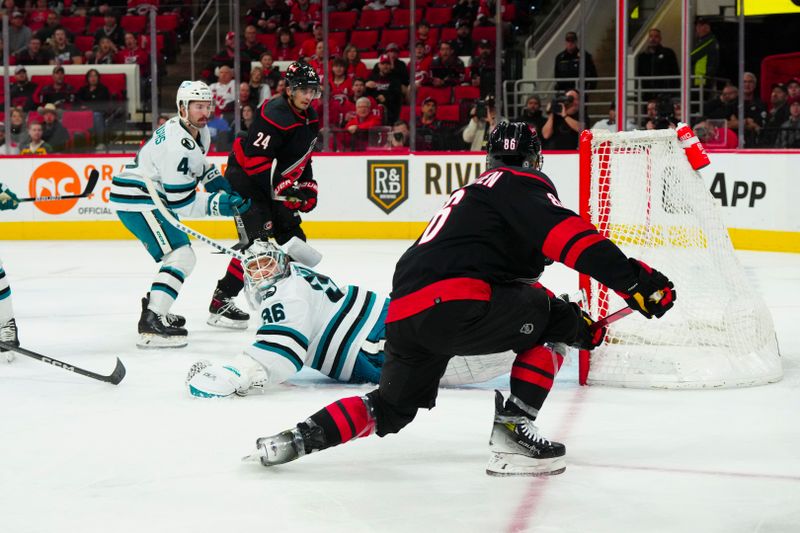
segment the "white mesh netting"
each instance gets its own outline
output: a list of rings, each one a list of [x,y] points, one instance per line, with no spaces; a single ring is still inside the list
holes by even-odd
[[[675,306],[660,320],[647,320],[636,312],[610,326],[605,344],[591,353],[588,383],[635,387],[689,388],[746,386],[778,381],[783,373],[771,316],[762,299],[736,258],[719,210],[700,176],[690,167],[673,130],[616,133],[593,132],[592,145],[590,211],[591,221],[629,256],[643,261],[662,272],[674,282],[677,294]],[[624,300],[592,280],[590,291],[591,316],[602,317],[624,306]]]
[[[440,382],[441,386],[457,386],[474,383],[480,383],[494,378],[509,373],[516,356],[512,351],[501,353],[463,357],[459,356],[453,357],[448,364],[447,368]]]

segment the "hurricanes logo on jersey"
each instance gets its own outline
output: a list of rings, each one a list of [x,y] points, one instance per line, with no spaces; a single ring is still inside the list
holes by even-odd
[[[408,162],[403,160],[367,160],[368,189],[367,193],[368,199],[387,214],[392,211],[408,198]]]

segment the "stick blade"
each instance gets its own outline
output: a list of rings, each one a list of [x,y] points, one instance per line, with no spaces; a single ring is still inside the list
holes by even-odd
[[[116,358],[116,365],[114,370],[108,377],[108,382],[117,385],[121,382],[126,375],[126,369],[125,367],[119,358]]]
[[[97,169],[93,169],[90,173],[88,181],[85,189],[81,196],[87,196],[92,193],[99,179],[99,172]]]

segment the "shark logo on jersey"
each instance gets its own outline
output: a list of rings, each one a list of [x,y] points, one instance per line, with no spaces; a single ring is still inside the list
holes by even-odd
[[[184,137],[184,138],[181,139],[181,143],[187,150],[191,150],[195,148],[196,144],[190,139]]]
[[[368,187],[367,198],[387,214],[396,208],[408,198],[408,162],[400,160],[389,160],[371,161],[367,160]]]

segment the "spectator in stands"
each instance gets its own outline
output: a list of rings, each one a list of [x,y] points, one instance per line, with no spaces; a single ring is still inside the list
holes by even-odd
[[[92,68],[86,72],[85,77],[86,84],[78,89],[75,100],[77,109],[83,109],[93,111],[93,120],[94,140],[97,145],[97,150],[102,150],[106,141],[105,134],[105,119],[112,114],[112,103],[109,89],[101,82],[101,75],[97,69]],[[106,36],[104,40],[109,40]]]
[[[234,73],[232,69],[225,64],[218,69],[218,81],[209,85],[214,102],[214,112],[216,116],[221,116],[228,122],[232,121],[236,99],[236,82],[233,78]]]
[[[36,6],[29,10],[27,10],[28,13],[27,24],[33,31],[37,31],[45,26],[48,16],[51,12],[47,0],[37,0]]]
[[[545,148],[559,150],[573,150],[578,148],[579,132],[584,128],[579,119],[580,98],[577,90],[571,89],[566,92],[562,102],[557,98],[548,105],[546,110],[548,115],[547,120],[542,129],[542,136],[545,141]]]
[[[250,73],[249,91],[252,96],[250,101],[254,103],[254,109],[260,109],[261,104],[266,100],[271,99],[272,92],[268,84],[264,81],[263,70],[261,67],[253,67]]]
[[[276,48],[274,52],[274,58],[279,61],[295,61],[298,57],[298,52],[292,32],[286,28],[280,28],[277,33],[277,41]]]
[[[245,104],[241,106],[240,128],[242,132],[247,132],[254,120],[255,114],[255,108],[250,104]]]
[[[0,120],[0,155],[18,155],[19,151],[18,147],[10,143],[6,143],[5,134],[5,123]]]
[[[645,114],[640,123],[640,129],[655,129],[655,123],[658,117],[658,99],[655,98],[648,101],[646,105],[646,110]],[[648,124],[650,125],[648,128]]]
[[[48,50],[42,49],[42,42],[38,37],[34,36],[29,40],[27,48],[16,54],[15,58],[17,64],[30,66],[35,65],[49,65],[51,56]]]
[[[52,83],[39,87],[38,96],[34,97],[41,105],[52,104],[56,107],[61,108],[71,105],[75,97],[75,88],[71,85],[65,82],[65,72],[62,66],[58,65],[54,67],[52,75]]]
[[[382,10],[391,8],[399,6],[399,0],[372,0],[368,1],[364,7],[364,9],[377,10]]]
[[[10,132],[10,144],[20,147],[22,143],[27,142],[29,138],[27,130],[25,126],[25,113],[19,106],[11,109]]]
[[[9,54],[12,55],[22,51],[26,47],[32,36],[32,32],[30,28],[25,25],[22,12],[18,11],[14,11],[9,25]]]
[[[491,43],[485,39],[481,39],[478,44],[477,49],[477,55],[471,59],[470,67],[471,81],[472,85],[480,88],[481,97],[484,98],[495,92],[495,56],[492,52]]]
[[[257,7],[250,9],[246,14],[246,20],[248,24],[252,24],[256,26],[264,33],[275,33],[278,29],[288,25],[290,16],[290,9],[283,0],[265,0],[262,4]]]
[[[462,18],[456,22],[456,37],[452,42],[455,56],[461,56],[472,57],[475,51],[475,44],[472,39],[471,35],[472,29],[472,24],[469,19],[464,19]]]
[[[470,151],[484,151],[484,140],[487,139],[489,134],[499,122],[494,103],[494,98],[490,96],[483,100],[478,101],[474,107],[470,110],[470,120],[462,133],[462,140],[469,145]]]
[[[352,119],[355,115],[355,102],[362,97],[368,97],[370,101],[372,110],[377,106],[377,102],[374,98],[366,96],[366,80],[359,78],[354,78],[352,81],[352,90],[347,101],[343,102],[341,111],[343,115],[343,120],[345,123]]]
[[[115,56],[114,62],[118,64],[135,64],[139,65],[140,73],[143,79],[149,77],[150,71],[150,58],[146,51],[142,49],[139,45],[135,35],[133,33],[127,32],[124,37],[124,46]]]
[[[283,78],[278,67],[274,65],[274,61],[272,53],[267,51],[262,53],[259,59],[263,73],[263,83],[267,84],[272,94],[281,94],[276,91],[278,82]]]
[[[105,36],[101,36],[98,44],[94,46],[93,50],[86,52],[87,63],[92,64],[114,64],[114,60],[118,50],[111,38]]]
[[[399,46],[395,43],[388,43],[384,54],[391,60],[391,67],[390,76],[396,80],[403,90],[403,94],[407,93],[409,82],[409,72],[406,63],[399,58]],[[380,67],[377,63],[373,68],[374,73]]]
[[[304,40],[300,45],[300,49],[299,54],[301,58],[309,58],[316,54],[317,43],[323,41],[323,29],[321,21],[313,24],[313,31],[312,36]]]
[[[465,71],[465,67],[461,59],[454,55],[452,43],[444,41],[439,45],[439,55],[433,58],[431,62],[429,75],[422,85],[431,85],[434,87],[443,87],[459,85],[464,81]]]
[[[28,79],[27,71],[24,66],[19,65],[14,70],[15,74],[14,81],[10,86],[11,105],[29,111],[35,108],[34,96],[37,90],[37,85]]]
[[[57,28],[54,32],[50,40],[51,44],[50,50],[51,56],[50,62],[57,65],[66,64],[82,64],[84,59],[82,54],[78,48],[68,40],[65,28]]]
[[[723,89],[719,96],[709,101],[704,104],[704,115],[706,119],[721,119],[734,121],[738,124],[738,88],[732,84],[728,83]]]
[[[343,58],[334,58],[331,63],[331,75],[329,78],[329,89],[328,94],[331,98],[337,95],[343,95],[348,96],[352,91],[352,80],[346,76],[346,63]]]
[[[796,98],[800,98],[800,79],[796,78],[792,78],[786,82],[787,92],[788,93],[787,98],[790,100]]]
[[[410,130],[406,121],[400,120],[393,124],[391,133],[388,139],[387,145],[386,147],[390,149],[406,149],[409,147],[410,139]]]
[[[796,96],[789,99],[789,117],[781,126],[781,130],[777,145],[778,148],[800,148],[800,96]]]
[[[213,56],[210,64],[204,71],[203,77],[213,83],[216,79],[216,74],[223,65],[233,69],[235,61],[235,32],[227,32],[225,39],[225,43],[223,49]],[[242,49],[240,49],[240,63],[245,66],[243,72],[245,79],[249,74],[249,70],[246,66],[250,64],[250,56]],[[248,81],[246,78],[244,81]]]
[[[312,67],[320,78],[320,79],[324,79],[324,68],[323,64],[324,60],[324,45],[323,41],[317,41],[316,44],[315,53],[311,57],[305,58],[306,62]]]
[[[392,74],[392,67],[391,60],[387,54],[383,54],[379,59],[377,72],[371,73],[366,83],[367,95],[373,97],[378,103],[384,107],[388,123],[394,123],[398,118],[401,105],[402,93],[400,84]]]
[[[245,82],[239,83],[239,93],[238,98],[239,106],[246,105],[254,106],[257,95],[255,95],[251,92],[249,83]],[[235,107],[233,111],[235,112]]]
[[[608,108],[608,117],[595,122],[591,129],[594,130],[603,130],[611,132],[618,132],[618,125],[616,119],[615,103],[613,101]],[[636,129],[635,124],[631,119],[628,119],[624,131],[630,131]]]
[[[772,86],[770,105],[771,103],[771,108],[767,115],[764,128],[761,133],[760,140],[761,147],[776,147],[781,127],[789,118],[789,111],[787,102],[788,96],[788,91],[785,85],[781,83],[777,83]]]
[[[255,61],[259,61],[262,53],[266,52],[266,48],[262,45],[258,39],[258,29],[253,25],[246,25],[244,32],[244,36],[242,44],[242,50],[247,57],[249,62]]]
[[[425,54],[428,47],[423,43],[418,40],[415,45],[416,72],[414,81],[417,89],[426,83],[430,76],[430,65],[433,58],[429,53]]]
[[[281,78],[278,82],[276,86],[276,90],[272,93],[271,99],[273,99],[277,97],[279,97],[285,93],[286,85],[285,79]]]
[[[35,121],[29,124],[28,129],[28,139],[20,145],[20,155],[44,155],[54,153],[53,147],[43,140],[43,127],[41,122]]]
[[[429,22],[422,20],[417,26],[417,32],[416,43],[423,43],[425,50],[425,56],[432,56],[432,52],[436,44],[434,36],[430,31],[431,28]]]
[[[359,130],[363,130],[382,125],[378,116],[372,113],[372,105],[370,99],[366,97],[360,97],[355,103],[355,116],[345,124],[345,128],[349,133],[354,134]]]
[[[679,76],[680,72],[675,52],[671,48],[663,47],[661,31],[656,28],[651,28],[648,33],[647,47],[636,57],[636,66],[635,70],[636,76],[643,77]],[[680,83],[679,79],[673,80],[642,80],[642,88],[648,90],[641,95],[644,100],[649,100],[658,97],[662,92],[679,87]]]
[[[532,130],[536,131],[539,136],[541,137],[542,128],[546,121],[546,119],[542,111],[540,98],[535,95],[530,95],[526,101],[526,105],[521,114],[515,121],[527,123]]]
[[[50,11],[47,16],[46,21],[46,25],[36,32],[36,36],[44,43],[50,40],[57,29],[63,29],[60,23],[60,18],[58,14],[53,11]],[[69,37],[71,41],[75,37],[70,34]]]
[[[745,136],[744,147],[749,148],[758,146],[758,136],[765,123],[767,112],[766,105],[760,99],[756,91],[757,82],[757,78],[752,72],[745,72],[743,78],[744,105],[745,107]],[[738,119],[737,124],[733,129],[738,130]]]
[[[440,150],[444,149],[447,142],[446,135],[447,131],[444,127],[442,123],[437,117],[437,111],[438,107],[436,101],[429,97],[423,101],[421,108],[421,115],[417,117],[416,140],[415,144],[417,150],[425,151],[430,150]]]
[[[57,107],[53,103],[49,103],[38,109],[38,113],[43,117],[43,128],[42,139],[52,147],[52,151],[57,153],[65,151],[70,137],[68,132],[59,120]]]
[[[291,10],[289,26],[293,31],[307,32],[311,31],[315,23],[320,22],[320,3],[311,3],[310,0],[295,0],[292,6]]]
[[[693,84],[696,87],[705,87],[703,92],[705,100],[710,98],[716,86],[714,81],[708,81],[707,78],[713,78],[717,76],[720,61],[719,46],[716,36],[712,33],[709,20],[704,17],[697,17],[695,21],[695,38],[694,46],[690,53],[691,63],[691,72],[694,77]]]
[[[347,64],[346,71],[349,78],[361,78],[366,79],[369,75],[369,71],[366,66],[361,60],[359,51],[354,45],[346,45],[344,52],[344,58]]]
[[[578,78],[580,73],[580,63],[582,53],[578,47],[577,43],[578,39],[577,34],[573,31],[569,31],[565,37],[565,50],[558,54],[555,59],[554,77],[557,78]],[[590,52],[584,52],[583,55],[586,59],[585,68],[585,74],[586,78],[597,78],[597,71]],[[556,83],[555,88],[558,91],[564,91],[577,87],[577,82],[571,79],[570,80],[560,81]],[[593,90],[596,86],[596,81],[588,81],[584,84],[587,90]]]
[[[116,47],[121,47],[124,43],[124,31],[118,23],[117,16],[113,11],[109,10],[104,15],[104,25],[97,30],[94,35],[95,39],[95,44],[99,45],[103,37],[109,38]]]
[[[458,3],[453,8],[453,20],[467,20],[471,24],[476,20],[479,10],[479,0],[458,0]]]

